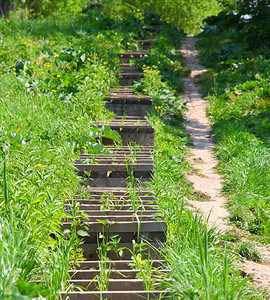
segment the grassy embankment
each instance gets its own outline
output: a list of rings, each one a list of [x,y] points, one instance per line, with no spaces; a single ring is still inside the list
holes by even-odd
[[[270,142],[270,90],[269,85],[270,63],[270,54],[266,28],[267,20],[263,24],[255,19],[245,20],[233,15],[221,15],[215,19],[209,20],[209,24],[201,35],[201,39],[198,44],[200,51],[202,64],[209,68],[209,72],[197,80],[203,82],[204,92],[210,101],[208,113],[213,125],[213,131],[216,142],[216,153],[219,160],[219,170],[225,179],[224,191],[229,199],[230,220],[243,229],[247,230],[250,234],[247,238],[256,240],[262,243],[270,243],[270,154],[269,150]]]
[[[47,298],[66,288],[67,272],[70,262],[81,257],[79,249],[80,237],[61,232],[61,220],[67,216],[64,210],[65,199],[73,197],[79,192],[77,188],[79,180],[74,171],[73,161],[77,154],[82,152],[89,153],[105,151],[97,138],[103,136],[118,136],[106,129],[98,130],[92,126],[95,120],[105,121],[113,117],[104,107],[103,99],[111,86],[115,85],[116,53],[125,49],[138,49],[134,38],[140,37],[141,27],[137,19],[119,20],[99,14],[90,14],[82,16],[69,18],[69,23],[60,18],[23,21],[15,17],[0,21],[2,42],[0,50],[1,108],[1,141],[3,174],[1,178],[1,242],[0,295],[13,298],[24,292],[31,297],[40,293]],[[189,73],[182,65],[177,49],[180,45],[171,43],[183,35],[171,30],[171,34],[162,32],[150,54],[142,64],[146,76],[136,88],[152,96],[156,106],[148,119],[156,128],[155,164],[156,168],[152,187],[168,225],[168,241],[165,247],[165,255],[170,271],[168,277],[161,282],[170,290],[172,298],[177,296],[183,299],[263,299],[260,295],[251,290],[246,284],[239,292],[241,276],[234,268],[216,233],[204,227],[200,218],[192,216],[183,202],[183,196],[192,194],[192,188],[184,178],[184,173],[188,166],[186,162],[188,137],[181,124],[181,111],[183,103],[174,90],[177,77]],[[39,279],[44,281],[43,287],[36,287],[26,282]],[[78,223],[77,208],[74,204],[74,226]],[[126,28],[137,28],[135,32]]]
[[[263,299],[264,295],[247,284],[248,278],[241,282],[242,278],[240,273],[235,267],[233,262],[238,256],[228,251],[221,236],[212,229],[207,230],[200,217],[192,215],[183,199],[186,196],[192,198],[195,191],[185,177],[185,172],[191,168],[185,159],[190,153],[188,148],[189,138],[182,125],[182,113],[185,105],[178,93],[181,89],[176,90],[166,78],[166,65],[170,70],[174,68],[174,60],[176,65],[180,66],[174,74],[174,78],[188,76],[189,70],[184,67],[183,60],[179,52],[179,42],[184,38],[179,35],[179,41],[169,33],[173,32],[162,32],[162,40],[166,39],[166,47],[158,46],[159,42],[157,37],[157,44],[151,51],[155,54],[155,47],[159,47],[158,53],[165,58],[161,64],[159,59],[153,60],[154,55],[146,58],[141,64],[145,63],[145,78],[140,81],[137,90],[153,97],[155,107],[148,120],[154,125],[156,133],[155,152],[154,156],[155,162],[155,172],[152,189],[158,201],[164,217],[168,224],[168,240],[164,247],[165,258],[168,263],[169,274],[167,280],[163,279],[161,284],[170,290],[170,298],[191,299]],[[150,61],[154,66],[146,68]]]

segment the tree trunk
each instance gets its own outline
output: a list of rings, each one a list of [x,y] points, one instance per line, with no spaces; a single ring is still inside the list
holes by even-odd
[[[0,0],[0,15],[4,15],[7,16],[8,11],[12,9],[12,2],[11,2],[7,0]]]

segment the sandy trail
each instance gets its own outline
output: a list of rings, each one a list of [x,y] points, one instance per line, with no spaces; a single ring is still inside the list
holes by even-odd
[[[187,108],[185,128],[190,134],[193,144],[191,148],[193,153],[189,160],[194,164],[198,171],[187,174],[188,179],[193,183],[195,189],[201,193],[207,195],[207,201],[202,202],[198,201],[189,202],[206,217],[209,217],[209,226],[215,225],[219,231],[223,232],[229,229],[234,229],[227,222],[229,214],[225,207],[226,203],[226,198],[221,193],[223,180],[215,171],[218,162],[213,153],[214,143],[210,133],[211,127],[208,119],[206,115],[206,109],[208,102],[203,100],[199,91],[199,87],[194,84],[194,78],[198,75],[208,71],[198,63],[198,52],[195,47],[197,39],[193,37],[188,37],[182,44],[181,51],[186,61],[186,65],[192,70],[190,76],[184,79],[185,89],[185,94],[183,95],[187,100]],[[269,247],[262,247],[261,252],[264,257],[264,263],[261,264],[250,261],[243,261],[243,268],[247,274],[253,274],[252,282],[267,288],[270,292],[270,251]]]

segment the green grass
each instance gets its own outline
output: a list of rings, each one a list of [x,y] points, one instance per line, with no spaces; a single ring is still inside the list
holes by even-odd
[[[194,190],[191,184],[185,177],[185,173],[192,170],[186,159],[190,153],[188,146],[190,142],[187,134],[182,125],[183,120],[181,113],[184,107],[184,102],[170,86],[170,83],[162,81],[162,74],[155,66],[145,71],[145,77],[137,86],[138,90],[152,97],[155,108],[149,116],[149,121],[155,128],[155,149],[154,153],[155,171],[151,189],[157,200],[164,219],[167,223],[168,228],[167,235],[167,242],[163,245],[162,252],[166,260],[165,268],[169,271],[166,277],[161,275],[159,281],[161,287],[168,290],[168,299],[264,299],[264,294],[252,287],[248,278],[243,279],[239,270],[235,267],[234,262],[235,257],[227,250],[222,237],[212,228],[208,229],[202,218],[192,213],[185,200],[193,198]]]
[[[197,80],[203,84],[204,93],[210,101],[208,114],[213,124],[213,132],[216,142],[216,153],[219,160],[219,170],[225,177],[224,191],[229,198],[229,208],[232,220],[240,227],[255,235],[262,242],[269,243],[270,237],[269,211],[270,187],[270,158],[269,149],[270,143],[269,126],[270,122],[269,105],[270,92],[269,87],[269,48],[252,47],[240,42],[233,28],[221,28],[217,21],[218,32],[214,31],[206,35],[202,34],[198,45],[201,55],[201,61],[208,67],[212,68],[207,74]],[[229,53],[224,50],[226,45],[233,50]],[[211,46],[212,42],[217,45],[214,50]],[[247,50],[239,52],[240,48]]]
[[[78,188],[80,179],[74,171],[73,162],[79,153],[98,153],[105,150],[100,141],[103,135],[119,141],[119,136],[107,127],[100,129],[92,125],[94,121],[108,121],[114,115],[107,111],[103,99],[116,82],[114,74],[116,70],[116,53],[126,44],[125,40],[129,35],[117,28],[113,34],[105,28],[113,21],[101,14],[99,18],[94,14],[69,17],[69,22],[60,17],[22,21],[16,14],[7,20],[0,18],[1,37],[0,56],[1,60],[0,67],[1,99],[0,126],[1,168],[0,183],[1,187],[0,198],[0,248],[1,256],[0,279],[0,298],[4,297],[13,299],[21,294],[32,298],[42,294],[48,299],[55,299],[59,291],[67,289],[68,269],[72,263],[83,258],[80,247],[82,231],[76,233],[76,226],[82,222],[75,202],[69,206],[74,215],[71,219],[73,223],[69,231],[61,232],[62,221],[70,217],[64,210],[66,199],[71,199],[80,192]],[[41,286],[27,283],[31,280],[42,280]]]
[[[135,39],[147,37],[142,29],[144,22],[135,18],[119,20],[94,11],[84,15],[69,17],[69,22],[60,17],[23,21],[15,15],[6,20],[0,19],[1,38],[0,57],[0,103],[3,108],[0,113],[0,127],[1,165],[3,172],[0,177],[1,190],[0,199],[0,251],[1,255],[0,280],[0,297],[13,298],[25,295],[31,298],[41,295],[49,299],[56,299],[58,291],[67,290],[68,268],[83,256],[79,248],[84,231],[76,233],[76,226],[82,224],[76,203],[70,205],[74,214],[71,231],[61,232],[62,220],[68,217],[64,210],[65,202],[79,193],[78,187],[80,179],[74,171],[73,162],[79,153],[100,153],[105,151],[101,143],[101,137],[112,137],[119,142],[119,136],[106,127],[99,129],[92,125],[94,121],[107,122],[113,115],[106,110],[102,100],[116,81],[115,77],[117,57],[116,53],[125,49],[140,49]],[[189,73],[177,48],[184,35],[171,27],[157,37],[157,42],[146,59],[140,62],[145,72],[145,79],[136,85],[138,90],[152,97],[155,107],[149,116],[149,122],[155,126],[155,174],[150,188],[158,201],[164,219],[168,225],[168,235],[164,250],[169,276],[161,279],[161,285],[169,290],[172,299],[241,299],[264,299],[260,293],[252,290],[233,265],[218,234],[211,229],[207,230],[200,218],[192,215],[183,199],[193,197],[194,189],[185,177],[185,172],[191,169],[187,162],[189,138],[183,127],[181,112],[185,103],[176,92],[183,89],[178,77]],[[262,153],[268,139],[261,129],[262,142],[254,143]],[[108,242],[104,251],[114,249],[120,240],[115,235],[114,240]],[[268,122],[259,122],[251,118],[260,129],[266,127]],[[136,255],[145,245],[134,245]],[[146,280],[152,289],[152,282],[148,275]],[[28,283],[40,279],[41,285]],[[134,210],[139,200],[134,197]],[[134,178],[130,177],[131,186],[135,185]],[[238,112],[247,109],[238,106]],[[255,135],[248,129],[246,134]],[[261,93],[267,93],[267,89],[263,89]],[[121,257],[121,251],[116,253]]]

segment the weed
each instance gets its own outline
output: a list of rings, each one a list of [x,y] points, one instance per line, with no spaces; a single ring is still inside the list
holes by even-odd
[[[249,241],[245,241],[240,243],[236,246],[236,253],[240,255],[241,257],[257,262],[261,262],[262,260],[262,256],[256,246],[254,242]]]

